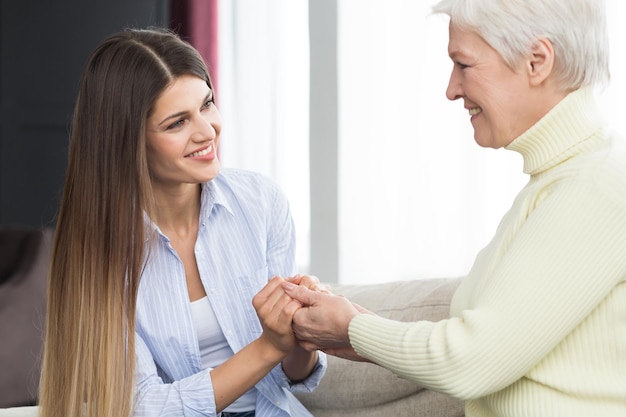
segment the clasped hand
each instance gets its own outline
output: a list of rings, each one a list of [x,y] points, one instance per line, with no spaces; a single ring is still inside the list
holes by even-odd
[[[326,286],[322,285],[317,277],[305,275],[298,275],[288,278],[274,277],[254,298],[253,303],[265,332],[272,332],[278,346],[287,349],[298,346],[308,351],[321,350],[327,353],[353,360],[365,360],[354,352],[349,341],[348,328],[351,320],[360,313],[368,313],[363,308],[352,303],[343,296],[332,294]]]

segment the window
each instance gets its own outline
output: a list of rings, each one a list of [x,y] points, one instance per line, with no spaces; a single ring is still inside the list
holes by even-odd
[[[330,30],[326,27],[309,27],[308,4],[305,0],[260,1],[254,2],[223,2],[221,8],[222,55],[220,59],[220,106],[224,119],[222,150],[224,164],[257,170],[274,177],[285,190],[291,203],[298,234],[298,261],[301,271],[318,275],[320,279],[348,283],[368,283],[407,279],[465,275],[479,250],[488,242],[519,189],[526,183],[521,157],[513,152],[480,148],[475,142],[466,111],[459,102],[450,102],[444,97],[451,65],[447,55],[447,18],[428,15],[434,1],[392,0],[336,0],[337,31],[337,95],[338,99],[337,194],[337,258],[310,265],[310,248],[326,242],[310,242],[309,182],[327,161],[313,161],[309,174],[309,55],[309,43],[319,40],[311,34]],[[612,85],[601,97],[607,116],[616,129],[626,135],[626,122],[619,112],[620,101],[626,92],[626,30],[618,19],[626,13],[626,5],[618,0],[607,0],[611,46]],[[336,277],[319,273],[328,267],[338,273]],[[312,195],[311,199],[326,199],[324,195]],[[311,61],[311,72],[319,62]]]

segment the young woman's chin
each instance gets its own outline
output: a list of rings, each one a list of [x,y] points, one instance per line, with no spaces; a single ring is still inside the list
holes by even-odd
[[[221,167],[220,163],[216,158],[208,169],[203,173],[205,178],[203,182],[207,182],[212,180],[216,178],[219,174]]]

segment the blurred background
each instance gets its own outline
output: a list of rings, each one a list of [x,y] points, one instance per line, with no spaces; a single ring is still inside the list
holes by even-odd
[[[289,198],[297,230],[299,270],[328,282],[361,283],[463,275],[468,271],[477,252],[487,244],[503,214],[528,178],[522,172],[521,156],[505,150],[482,149],[475,144],[469,118],[461,103],[447,101],[444,94],[452,64],[447,56],[447,18],[429,15],[434,0],[57,0],[0,0],[0,227],[53,227],[64,178],[69,125],[80,74],[89,53],[106,35],[127,27],[166,26],[178,31],[202,52],[216,84],[218,106],[224,118],[220,154],[223,165],[259,171],[277,180]],[[622,100],[626,93],[626,33],[622,21],[626,14],[626,4],[619,0],[607,0],[611,48],[612,84],[598,96],[612,126],[626,134]]]

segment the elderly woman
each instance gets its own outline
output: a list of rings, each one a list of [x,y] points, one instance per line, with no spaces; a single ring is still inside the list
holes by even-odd
[[[449,320],[402,323],[375,316],[339,296],[311,291],[288,281],[282,284],[288,294],[306,306],[295,314],[293,327],[304,348],[317,348],[351,359],[372,361],[424,386],[466,400],[466,416],[585,416],[626,417],[626,156],[623,139],[609,130],[594,100],[594,88],[608,80],[608,54],[604,6],[601,0],[442,0],[433,10],[450,16],[448,53],[454,64],[446,94],[450,100],[460,100],[469,113],[476,142],[483,147],[502,148],[522,154],[529,182],[520,192],[489,245],[483,249],[452,300]]]

